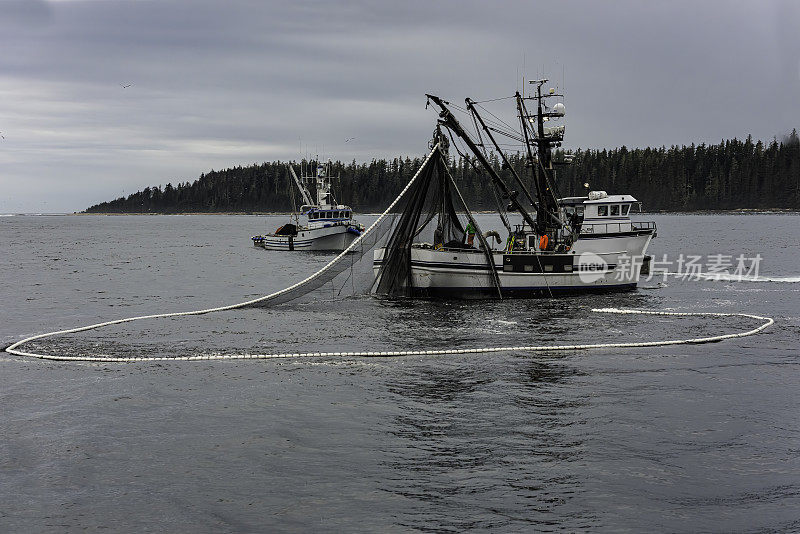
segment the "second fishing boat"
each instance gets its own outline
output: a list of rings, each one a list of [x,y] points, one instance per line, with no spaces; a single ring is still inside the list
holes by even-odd
[[[291,175],[301,194],[304,203],[298,212],[293,213],[294,220],[280,227],[273,233],[252,237],[254,244],[269,250],[343,251],[364,231],[364,226],[353,219],[353,211],[350,206],[337,204],[331,191],[331,162],[326,165],[318,164],[315,175],[307,175],[301,171],[299,178],[290,164],[289,168]],[[307,185],[315,185],[316,203],[312,199],[312,195]],[[301,225],[301,216],[305,219]]]

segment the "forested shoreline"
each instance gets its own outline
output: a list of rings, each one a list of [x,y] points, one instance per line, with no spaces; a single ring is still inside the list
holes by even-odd
[[[611,150],[577,150],[572,164],[557,168],[557,184],[559,196],[585,196],[584,182],[592,189],[632,195],[642,202],[646,211],[693,211],[747,209],[800,209],[800,140],[795,129],[782,140],[774,139],[770,142],[732,139],[718,144],[629,149],[623,147]],[[300,202],[286,162],[277,161],[204,173],[196,181],[148,187],[131,195],[89,207],[85,213],[210,213],[287,212]],[[337,201],[350,205],[358,212],[382,211],[399,193],[422,163],[422,156],[413,158],[375,159],[368,163],[333,163],[333,175],[340,175],[333,188]],[[493,209],[496,203],[488,175],[477,169],[478,164],[460,156],[451,149],[451,172],[470,206],[477,210]],[[524,177],[531,177],[521,154],[510,154],[511,163]],[[493,154],[491,161],[501,175],[510,179],[511,171],[501,168],[499,159]]]

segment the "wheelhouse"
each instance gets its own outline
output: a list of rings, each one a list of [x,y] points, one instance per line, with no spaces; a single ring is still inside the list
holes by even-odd
[[[307,212],[307,215],[309,222],[331,222],[351,220],[352,218],[352,209],[345,207],[339,207],[336,209],[319,209],[313,208]]]
[[[635,198],[629,195],[611,195],[593,200],[590,198],[584,202],[584,220],[610,221],[616,219],[628,219],[632,205],[639,203]]]
[[[633,205],[639,203],[635,198],[629,195],[608,195],[601,191],[596,192],[592,191],[588,197],[568,197],[559,199],[566,220],[579,223],[584,221],[601,222],[609,222],[616,219],[628,219]]]

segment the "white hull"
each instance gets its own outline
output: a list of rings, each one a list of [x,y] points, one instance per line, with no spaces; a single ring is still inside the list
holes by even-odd
[[[269,250],[295,250],[318,251],[341,251],[347,248],[359,235],[356,230],[344,225],[333,226],[300,230],[296,236],[274,235],[265,235],[261,246]]]
[[[503,296],[528,296],[597,291],[634,289],[638,283],[642,259],[652,237],[652,232],[625,232],[631,235],[595,236],[589,239],[577,239],[572,250],[566,253],[536,253],[516,252],[509,254],[500,251],[492,253]],[[437,250],[415,246],[411,250],[412,281],[415,294],[426,296],[498,296],[485,252],[478,249],[468,250],[447,249]],[[384,248],[374,251],[374,268],[377,275],[383,258]]]

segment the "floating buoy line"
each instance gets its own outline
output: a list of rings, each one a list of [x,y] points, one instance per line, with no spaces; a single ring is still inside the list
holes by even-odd
[[[759,326],[750,330],[705,337],[656,341],[556,345],[532,345],[424,350],[390,351],[308,352],[260,354],[208,354],[170,357],[162,356],[117,357],[97,355],[68,356],[33,352],[22,350],[21,346],[36,340],[92,330],[119,324],[143,320],[200,315],[243,308],[288,302],[321,287],[349,268],[378,242],[391,224],[387,224],[387,217],[416,180],[437,148],[433,148],[418,171],[388,208],[346,249],[318,271],[301,281],[271,294],[236,304],[201,310],[145,315],[114,320],[68,329],[39,334],[15,342],[4,349],[6,353],[18,356],[47,360],[81,362],[116,362],[121,363],[140,362],[234,360],[270,359],[277,358],[346,358],[428,356],[512,352],[574,351],[596,349],[657,347],[661,346],[710,343],[757,334],[774,323],[773,318],[744,313],[659,311],[611,308],[598,308],[591,311],[601,313],[650,315],[684,317],[693,316],[743,318],[761,321]]]
[[[705,337],[656,341],[555,345],[539,345],[427,350],[387,351],[315,352],[308,352],[260,354],[211,354],[169,357],[165,356],[153,357],[67,356],[37,353],[18,350],[21,345],[41,338],[90,330],[137,320],[203,314],[232,308],[225,308],[144,316],[129,318],[33,336],[18,342],[6,348],[6,352],[14,355],[48,360],[86,362],[117,362],[122,363],[141,362],[273,359],[278,358],[352,358],[457,355],[505,352],[527,352],[572,351],[595,349],[653,347],[675,345],[712,343],[728,339],[750,336],[760,332],[774,323],[773,318],[741,313],[703,312],[677,312],[608,308],[591,309],[595,312],[602,313],[671,316],[740,317],[762,321],[761,325],[751,330]]]

